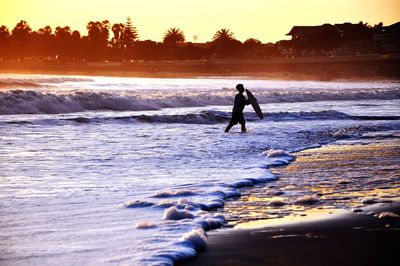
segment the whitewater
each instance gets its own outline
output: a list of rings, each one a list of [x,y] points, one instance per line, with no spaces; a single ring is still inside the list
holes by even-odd
[[[289,81],[254,79],[244,77],[226,78],[163,79],[34,75],[0,75],[0,264],[5,265],[122,265],[172,265],[176,262],[193,257],[207,245],[207,231],[223,227],[225,223],[224,202],[237,200],[246,188],[256,189],[273,184],[277,179],[270,168],[288,165],[295,159],[294,152],[342,140],[374,141],[379,138],[400,138],[400,81],[355,82]],[[223,132],[230,117],[237,82],[242,84],[256,96],[265,115],[265,120],[259,120],[249,105],[245,110],[248,133],[242,134],[238,125],[227,134]],[[304,197],[304,193],[289,196],[295,201]],[[293,185],[300,187],[308,181],[304,179]],[[397,184],[395,180],[388,180],[386,185]],[[372,177],[368,187],[375,185]]]

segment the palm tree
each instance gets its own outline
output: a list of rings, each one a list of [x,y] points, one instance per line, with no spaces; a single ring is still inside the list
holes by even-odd
[[[230,29],[222,28],[215,33],[213,38],[213,42],[223,42],[235,40],[234,35],[234,34]]]
[[[163,42],[166,44],[174,44],[183,43],[185,40],[185,36],[182,30],[178,28],[171,28],[164,33]]]

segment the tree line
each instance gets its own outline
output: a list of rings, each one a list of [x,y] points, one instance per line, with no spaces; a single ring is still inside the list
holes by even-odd
[[[139,33],[129,16],[125,23],[119,23],[111,24],[108,20],[100,21],[91,21],[87,23],[87,35],[82,35],[78,30],[73,30],[68,26],[52,28],[48,25],[33,32],[27,21],[21,20],[11,31],[5,26],[0,26],[0,59],[11,59],[24,60],[24,58],[35,58],[40,60],[79,61],[97,61],[101,60],[114,61],[151,60],[174,60],[219,58],[224,59],[258,59],[282,56],[289,53],[298,53],[301,49],[312,48],[322,42],[320,49],[332,49],[339,44],[339,40],[334,40],[328,36],[319,36],[317,41],[305,43],[294,40],[285,40],[275,43],[263,44],[255,38],[250,38],[242,43],[236,39],[233,32],[229,29],[223,28],[217,31],[211,40],[205,44],[186,42],[185,34],[180,28],[174,27],[167,29],[164,34],[162,43],[149,40],[139,40]],[[365,24],[366,30],[369,25]]]
[[[57,27],[53,30],[49,25],[33,31],[27,22],[22,19],[11,31],[5,26],[0,26],[0,58],[7,59],[20,59],[30,57],[46,59],[57,58],[57,60],[108,60],[112,61],[135,60],[171,60],[217,58],[256,58],[272,56],[275,52],[272,46],[268,48],[257,39],[251,38],[242,43],[235,38],[233,32],[228,29],[218,30],[210,42],[202,45],[186,41],[185,34],[181,29],[174,27],[167,30],[164,34],[162,43],[149,40],[139,40],[139,33],[129,16],[125,23],[116,23],[112,25],[108,20],[100,21],[90,21],[87,25],[88,35],[82,35],[78,30],[72,30],[69,26]]]

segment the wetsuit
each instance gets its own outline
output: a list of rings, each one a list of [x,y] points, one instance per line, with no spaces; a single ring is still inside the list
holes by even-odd
[[[245,95],[244,97],[243,93],[238,93],[235,97],[233,110],[232,111],[232,116],[228,126],[227,127],[225,131],[226,132],[228,132],[232,126],[238,124],[238,123],[242,125],[242,131],[245,131],[245,121],[244,117],[243,112],[245,105],[246,105],[250,104],[249,100],[246,100]]]

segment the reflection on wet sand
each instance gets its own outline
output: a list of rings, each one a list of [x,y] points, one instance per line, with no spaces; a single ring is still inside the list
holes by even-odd
[[[225,207],[226,217],[228,221],[228,226],[235,226],[239,228],[266,226],[312,219],[319,217],[324,217],[328,214],[336,213],[341,209],[358,208],[368,204],[383,202],[400,201],[400,153],[400,142],[395,139],[381,140],[373,143],[363,142],[344,142],[337,144],[303,151],[296,154],[297,160],[287,167],[272,170],[280,179],[266,187],[256,187],[242,191],[242,196],[239,200],[227,202]]]
[[[321,218],[326,219],[334,218],[333,216],[327,214],[337,214],[344,213],[344,210],[339,209],[327,208],[328,209],[320,208],[311,208],[309,209],[299,210],[288,215],[282,217],[278,219],[268,219],[254,220],[241,223],[237,224],[235,228],[243,229],[250,228],[266,227],[281,226],[286,224],[303,222],[305,221],[320,220]]]

